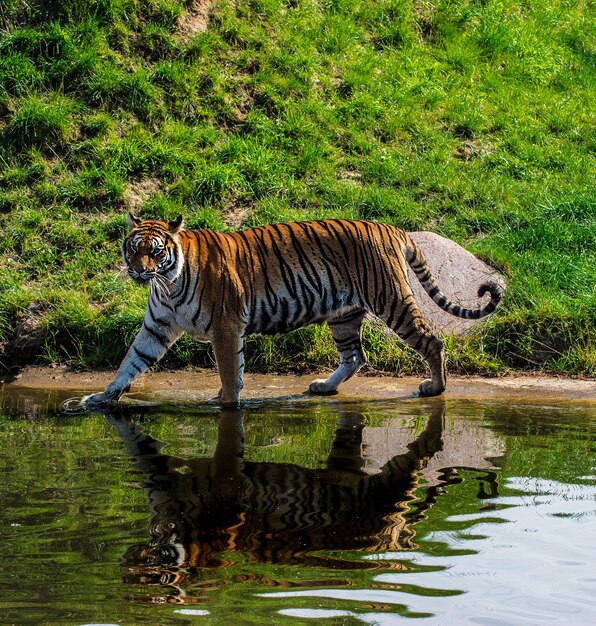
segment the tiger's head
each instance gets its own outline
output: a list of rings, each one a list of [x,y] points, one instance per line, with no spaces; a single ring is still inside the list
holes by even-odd
[[[122,245],[122,254],[129,276],[136,282],[140,284],[150,283],[156,287],[165,287],[177,277],[182,269],[183,259],[177,235],[184,227],[182,214],[170,222],[158,220],[140,220],[131,213],[127,213],[127,221],[131,230],[124,239]]]

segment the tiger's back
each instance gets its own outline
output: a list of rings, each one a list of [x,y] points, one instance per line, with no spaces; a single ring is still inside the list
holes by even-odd
[[[268,334],[284,332],[337,317],[348,312],[363,308],[378,315],[386,305],[406,296],[408,287],[405,259],[408,238],[404,232],[391,226],[369,222],[326,220],[326,221],[277,224],[226,234],[203,230],[185,232],[181,238],[185,258],[190,259],[186,269],[190,276],[178,291],[172,292],[172,301],[179,306],[195,307],[191,320],[201,309],[212,307],[214,314],[203,318],[206,326],[224,312],[243,326],[245,335],[256,333]],[[194,328],[200,334],[201,328]]]

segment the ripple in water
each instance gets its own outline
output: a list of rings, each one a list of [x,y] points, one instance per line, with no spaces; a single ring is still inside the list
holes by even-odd
[[[242,413],[219,413],[212,407],[202,411],[128,407],[126,414],[57,417],[45,401],[26,413],[0,414],[0,435],[5,445],[0,462],[0,524],[4,537],[0,545],[0,621],[17,624],[110,624],[171,623],[298,624],[306,622],[396,624],[412,618],[423,624],[596,624],[596,539],[592,417],[590,410],[452,403],[412,401],[355,406],[333,400],[305,407],[250,406]]]
[[[508,479],[503,487],[516,494],[497,498],[495,502],[504,507],[500,510],[448,516],[444,521],[444,528],[428,533],[420,543],[441,544],[445,552],[469,549],[469,553],[455,556],[438,556],[421,550],[408,555],[408,561],[416,566],[432,567],[436,570],[378,574],[373,582],[394,585],[395,591],[365,589],[274,592],[277,598],[331,598],[366,604],[377,603],[403,607],[399,614],[373,612],[287,608],[278,612],[285,616],[319,620],[327,618],[348,617],[370,624],[396,624],[403,621],[404,608],[411,616],[418,614],[420,623],[447,624],[563,624],[593,624],[596,613],[596,559],[595,488],[591,486],[563,483],[550,480],[518,477]],[[402,559],[404,554],[388,552],[365,559]]]

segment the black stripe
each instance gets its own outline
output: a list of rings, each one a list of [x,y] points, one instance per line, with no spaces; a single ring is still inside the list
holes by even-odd
[[[189,295],[187,299],[185,296],[185,304],[189,305],[196,296],[196,292],[201,273],[201,269],[199,266],[199,257],[198,257],[200,248],[199,237],[199,233],[193,232],[196,238],[197,254],[197,266],[192,268],[191,269],[190,263],[186,264],[185,265],[189,274],[189,287],[187,291]],[[192,288],[190,288],[190,276],[194,269],[195,275],[194,282]]]
[[[148,367],[156,362],[157,358],[147,354],[141,351],[135,346],[133,346],[133,350],[136,356]]]
[[[170,327],[171,325],[169,321],[165,319],[156,317],[152,309],[150,307],[149,309],[149,313],[152,320],[156,325],[162,325],[166,327]]]
[[[348,271],[348,276],[352,279],[350,283],[355,283],[357,288],[357,295],[361,301],[366,290],[363,281],[365,275],[364,266],[366,264],[360,261],[361,253],[359,249],[358,243],[351,232],[348,230],[346,224],[350,222],[339,220],[331,220],[332,224],[337,225],[342,231],[347,239],[351,241],[353,249],[354,262],[352,267],[355,272],[355,277],[353,276],[353,272]],[[346,254],[346,259],[351,259],[344,244],[343,248]],[[339,234],[336,238],[343,244],[342,238]]]
[[[278,297],[267,272],[267,268],[269,264],[267,257],[270,257],[272,250],[265,241],[265,234],[267,231],[263,226],[252,230],[257,241],[255,248],[261,262],[261,270],[265,285],[265,292],[270,305],[275,307],[277,303]],[[256,310],[256,299],[255,297],[253,311]]]
[[[396,293],[394,295],[390,310],[389,315],[387,318],[386,322],[389,327],[392,328],[394,327],[393,319],[399,300],[399,299]]]
[[[352,279],[352,264],[348,265],[348,260],[350,257],[345,243],[333,224],[328,221],[322,221],[317,223],[323,227],[330,236],[333,242],[339,243],[343,253],[342,262],[344,273],[344,277],[349,287],[349,292],[347,298],[347,303],[352,303],[354,300],[354,295],[355,291],[354,287],[354,283]],[[359,296],[359,304],[362,304],[362,300]],[[334,250],[331,251],[337,256]]]
[[[187,245],[187,249],[183,252],[184,256],[184,262],[182,272],[181,271],[182,280],[177,291],[171,294],[171,299],[176,300],[180,299],[183,300],[186,298],[187,288],[188,288],[187,283],[190,277],[190,273],[189,256],[190,245]]]
[[[213,322],[215,306],[215,303],[214,306],[212,308],[211,315],[205,329],[206,334],[210,329]]]
[[[303,228],[305,232],[305,237],[312,243],[316,244],[320,252],[320,257],[325,262],[333,266],[336,270],[339,270],[339,265],[334,261],[337,255],[330,257],[325,250],[325,247],[319,234],[310,222],[305,223],[298,223],[297,225]],[[329,233],[328,229],[325,230]]]
[[[155,330],[144,324],[145,330],[159,343],[164,347],[168,345],[168,337]]]
[[[321,295],[323,288],[321,280],[316,267],[314,265],[310,260],[305,252],[301,241],[297,238],[292,225],[286,225],[294,248],[297,254],[298,260],[306,278],[316,290],[319,295]]]
[[[400,338],[405,341],[406,340],[413,335],[418,332],[418,330],[415,325],[411,328],[411,329],[404,333],[399,335]]]
[[[359,317],[363,317],[363,312],[357,309],[357,310],[347,313],[336,319],[334,319],[328,322],[328,326],[336,325],[345,324],[355,320],[359,318]]]
[[[367,251],[367,247],[365,245],[360,231],[358,227],[358,223],[353,221],[345,221],[345,227],[349,234],[349,235],[353,242],[355,254],[361,258],[360,269],[356,276],[360,286],[360,294],[366,297],[368,294],[367,284],[369,282],[364,279],[370,277],[370,274],[374,269],[369,263]],[[348,226],[354,228],[354,233],[348,227]]]
[[[403,308],[398,319],[394,325],[392,325],[392,328],[396,331],[398,331],[402,324],[407,314],[409,309],[408,305],[404,303]]]
[[[370,256],[371,267],[373,274],[373,293],[375,297],[380,293],[383,293],[383,289],[379,290],[379,279],[382,273],[378,265],[379,256],[374,236],[371,232],[371,223],[367,222],[363,222],[363,226],[367,234],[368,238],[366,242],[363,241],[364,250],[369,252]]]
[[[206,286],[206,282],[204,282],[201,291],[197,300],[197,310],[193,317],[192,318],[191,322],[194,327],[197,321],[197,320],[201,313],[202,309],[202,302],[204,291]]]
[[[420,336],[420,337],[414,346],[411,346],[413,349],[426,356],[427,354],[428,347],[432,339],[432,335],[424,334]],[[423,348],[421,346],[426,339],[426,343]]]
[[[143,372],[143,369],[138,366],[137,364],[132,361],[130,361],[129,364],[129,366],[133,368],[139,374]]]
[[[348,348],[354,348],[354,351],[358,351],[358,349],[361,345],[361,342],[357,340],[352,336],[342,340],[333,338],[337,347],[341,351],[347,351]]]
[[[272,225],[267,231],[270,237],[270,247],[278,261],[281,274],[283,280],[286,288],[293,298],[297,298],[297,288],[293,270],[286,262],[284,256],[281,251],[274,236],[274,233],[278,234],[282,240],[283,236],[279,232],[277,225]]]
[[[327,273],[327,282],[329,283],[330,293],[332,300],[331,308],[333,310],[337,309],[339,305],[338,292],[336,281],[334,277],[334,269],[337,273],[339,269],[334,260],[329,258],[326,253],[322,242],[318,233],[313,228],[312,232],[309,232],[309,224],[305,225],[306,236],[308,237],[310,242],[316,244],[319,251],[319,258],[324,266]],[[298,224],[301,226],[304,224]]]

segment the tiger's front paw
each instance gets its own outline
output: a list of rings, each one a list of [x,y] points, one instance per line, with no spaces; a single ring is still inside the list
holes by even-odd
[[[102,392],[83,397],[83,403],[87,409],[99,409],[106,408],[108,404],[111,400],[104,392]]]
[[[86,408],[91,410],[96,409],[105,409],[112,403],[117,401],[121,394],[117,393],[104,391],[104,392],[94,394],[83,398],[83,402]]]
[[[430,380],[424,380],[419,386],[419,395],[422,397],[430,397],[439,395],[443,393],[445,389],[445,385],[437,385]]]
[[[310,383],[308,392],[314,395],[333,395],[338,394],[337,387],[330,384],[325,380],[321,379],[317,379]]]

